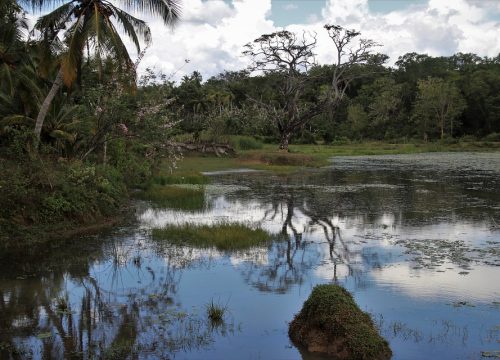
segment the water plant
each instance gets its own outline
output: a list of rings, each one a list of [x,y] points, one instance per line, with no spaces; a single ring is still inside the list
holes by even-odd
[[[154,240],[166,240],[172,243],[187,245],[204,248],[214,247],[219,250],[224,251],[239,250],[268,244],[272,239],[272,235],[264,230],[257,228],[252,228],[244,224],[236,223],[218,223],[210,225],[204,225],[187,223],[182,225],[172,224],[167,225],[162,228],[157,228],[152,230],[152,236]]]
[[[155,206],[173,208],[183,210],[202,210],[205,206],[205,197],[204,188],[199,186],[195,187],[187,187],[171,185],[162,186],[162,185],[153,184],[140,194],[141,198],[152,201]]]
[[[211,326],[215,328],[219,327],[224,324],[224,319],[228,309],[226,305],[222,305],[216,302],[215,303],[213,299],[207,305],[206,303],[206,308],[207,316]]]

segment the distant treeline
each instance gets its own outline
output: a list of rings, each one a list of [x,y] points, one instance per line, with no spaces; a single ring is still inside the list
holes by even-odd
[[[295,135],[294,141],[306,143],[322,141],[328,143],[339,139],[360,140],[367,139],[408,141],[412,139],[425,140],[454,138],[458,137],[500,139],[500,55],[494,58],[482,58],[474,54],[459,53],[449,57],[433,57],[423,54],[409,53],[399,57],[394,67],[364,64],[358,69],[363,75],[351,82],[340,105],[331,111],[327,106]],[[175,101],[172,105],[172,111],[180,122],[178,131],[193,133],[195,138],[204,132],[215,137],[224,134],[258,135],[275,142],[279,137],[268,111],[263,111],[261,103],[271,104],[280,102],[280,74],[272,72],[255,76],[244,70],[236,72],[225,72],[203,82],[201,75],[197,72],[183,78],[178,86],[171,83],[165,84]],[[305,75],[311,78],[304,90],[300,101],[314,103],[328,86],[335,65],[313,66]]]

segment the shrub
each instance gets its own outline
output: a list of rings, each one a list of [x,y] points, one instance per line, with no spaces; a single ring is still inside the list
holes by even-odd
[[[252,137],[248,137],[244,136],[246,137],[241,137],[238,139],[238,143],[237,145],[239,149],[244,150],[252,150],[261,149],[263,146],[262,142]]]
[[[172,185],[168,185],[164,186],[154,184],[141,194],[141,198],[152,201],[156,206],[179,209],[182,210],[202,210],[205,206],[205,195],[203,187],[189,188]]]
[[[485,142],[486,141],[490,141],[495,142],[500,141],[500,133],[496,132],[494,132],[484,137]]]

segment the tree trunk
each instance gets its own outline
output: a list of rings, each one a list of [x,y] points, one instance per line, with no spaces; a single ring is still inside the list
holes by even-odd
[[[106,167],[107,163],[107,136],[105,136],[105,138],[103,148],[103,166]]]
[[[289,146],[290,139],[292,135],[290,132],[286,132],[286,131],[281,134],[281,136],[279,148],[280,150],[284,150],[288,152],[289,150],[288,146]]]
[[[60,69],[52,86],[48,94],[44,100],[40,108],[36,121],[34,133],[35,133],[35,150],[38,146],[38,145],[44,120],[48,112],[50,106],[55,96],[61,87],[63,83],[63,76],[62,69]]]

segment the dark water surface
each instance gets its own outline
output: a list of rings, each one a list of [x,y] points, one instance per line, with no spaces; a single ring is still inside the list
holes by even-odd
[[[44,255],[29,259],[5,259],[0,266],[0,358],[64,358],[289,359],[312,358],[296,349],[288,340],[287,325],[316,284],[336,282],[350,290],[361,308],[370,313],[393,349],[394,359],[478,359],[499,354],[500,342],[500,154],[427,154],[421,155],[336,158],[331,167],[286,177],[257,172],[212,174],[212,184],[206,187],[206,207],[198,212],[153,208],[147,203],[137,203],[137,218],[128,225],[93,237],[79,238]],[[191,248],[151,240],[151,228],[186,223],[210,224],[219,222],[240,222],[283,235],[270,246],[235,252]],[[223,325],[215,326],[208,321],[205,308],[210,301],[228,308]]]

